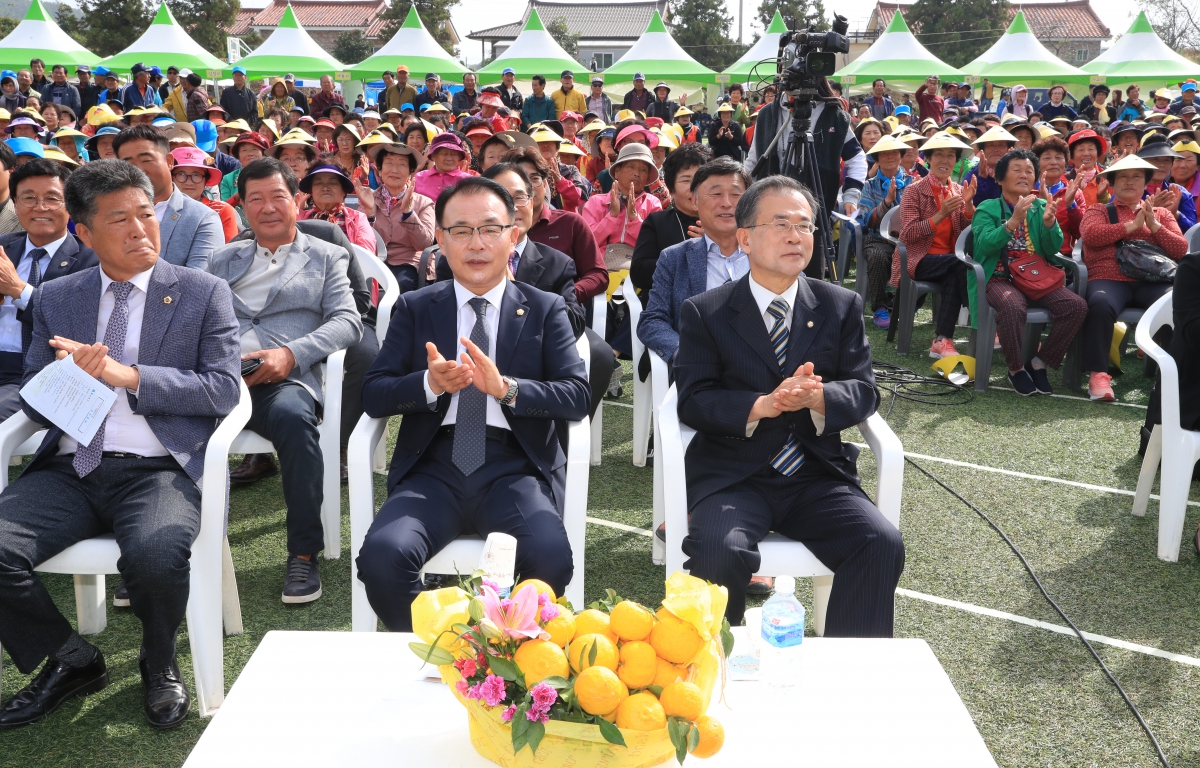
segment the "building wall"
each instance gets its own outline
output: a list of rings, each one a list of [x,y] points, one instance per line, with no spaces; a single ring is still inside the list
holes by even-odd
[[[1043,45],[1061,59],[1074,66],[1079,67],[1100,55],[1101,51],[1101,42],[1097,40],[1066,40],[1060,41],[1042,40]]]

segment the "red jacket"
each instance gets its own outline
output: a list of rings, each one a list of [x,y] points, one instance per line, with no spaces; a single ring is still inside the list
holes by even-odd
[[[906,247],[909,278],[915,279],[915,269],[920,260],[927,254],[934,241],[935,233],[931,220],[940,207],[934,187],[935,179],[931,174],[906,187],[901,200],[900,213],[901,222],[899,237]],[[951,216],[952,242],[956,242],[959,235],[970,223],[960,209]],[[892,261],[892,273],[888,283],[897,288],[900,278],[900,260],[897,255]],[[961,194],[962,187],[951,180],[948,184],[952,195]]]
[[[1187,251],[1187,242],[1180,230],[1173,215],[1165,208],[1154,208],[1155,217],[1161,226],[1156,234],[1151,234],[1146,226],[1131,234],[1126,234],[1124,224],[1135,217],[1137,211],[1117,201],[1118,224],[1109,224],[1107,205],[1097,204],[1089,207],[1083,215],[1080,232],[1083,243],[1083,260],[1088,269],[1088,279],[1136,282],[1121,272],[1116,260],[1116,243],[1120,240],[1142,240],[1151,242],[1160,248],[1172,259],[1178,261]]]

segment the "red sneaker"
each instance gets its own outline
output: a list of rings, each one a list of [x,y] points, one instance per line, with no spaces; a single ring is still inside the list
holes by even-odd
[[[1111,381],[1112,377],[1107,373],[1095,372],[1091,372],[1089,382],[1089,396],[1091,400],[1096,401],[1112,402],[1116,400],[1114,392],[1111,386]]]
[[[934,340],[929,351],[929,356],[934,359],[938,359],[955,356],[959,354],[954,345],[952,339],[945,337]]]

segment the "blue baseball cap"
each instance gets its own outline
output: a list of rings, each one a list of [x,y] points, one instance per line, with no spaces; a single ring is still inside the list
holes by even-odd
[[[506,68],[502,71],[502,75],[507,74],[514,74],[515,76],[515,72],[513,68],[509,67],[510,68]]]
[[[93,70],[93,74],[98,77],[103,77],[108,75],[112,72],[107,67],[103,66],[98,66]],[[0,77],[2,77],[2,73],[0,73]]]
[[[640,80],[644,81],[646,79],[644,74],[640,72],[636,72],[633,77],[634,81]]]
[[[40,158],[44,158],[44,151],[41,143],[33,139],[22,137],[17,137],[4,140],[16,156],[28,156]]]
[[[422,104],[419,111],[423,113],[424,111],[428,110],[431,106],[431,104],[425,103],[427,104]]]
[[[203,151],[210,153],[216,151],[217,135],[216,127],[210,120],[196,120],[191,123],[196,133],[196,141],[197,147]]]
[[[911,107],[907,105],[903,105],[896,106],[894,110],[894,115],[900,115],[902,114],[911,116]]]
[[[154,119],[152,125],[161,128],[172,125],[176,122],[171,116],[161,116]]]
[[[402,112],[408,110],[414,110],[413,104],[409,103],[403,103],[400,108]]]
[[[152,77],[156,76],[161,77],[162,73],[161,68],[157,66],[151,66],[149,70]]]
[[[241,66],[234,66],[232,69],[232,73],[236,74],[237,73],[241,74],[246,75],[247,73],[245,68]]]
[[[1194,82],[1184,82],[1181,88],[1181,92],[1192,91],[1197,91],[1197,84]]]
[[[102,127],[97,130],[95,135],[84,142],[89,151],[95,151],[98,139],[103,136],[114,136],[120,133],[121,129],[112,125],[108,125]]]

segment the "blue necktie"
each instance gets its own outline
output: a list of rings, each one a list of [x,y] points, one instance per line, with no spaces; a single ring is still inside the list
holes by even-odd
[[[486,395],[473,384],[459,391],[451,460],[468,477],[484,463],[486,451]],[[490,354],[490,344],[485,320],[488,301],[479,297],[468,300],[477,318],[469,338],[485,355]]]
[[[789,307],[785,300],[777,298],[772,301],[767,310],[768,314],[775,318],[775,323],[770,333],[770,339],[777,359],[781,374],[787,378],[786,361],[786,353],[790,335],[786,320]],[[805,460],[803,451],[794,434],[789,434],[787,441],[782,449],[771,461],[772,467],[786,476],[792,476]]]
[[[123,362],[124,350],[129,316],[128,297],[133,286],[131,282],[114,282],[109,285],[116,299],[110,315],[103,342],[109,349],[108,356],[119,363]],[[88,446],[78,445],[72,464],[81,479],[98,467],[101,462],[108,416],[107,415]],[[114,388],[106,382],[100,381],[110,389]]]

